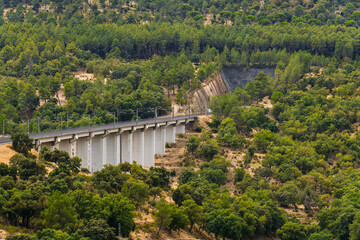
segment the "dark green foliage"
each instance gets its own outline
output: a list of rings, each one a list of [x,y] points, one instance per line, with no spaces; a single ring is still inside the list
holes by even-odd
[[[72,232],[77,229],[78,225],[78,216],[75,209],[73,205],[74,203],[71,198],[57,191],[50,196],[48,198],[47,202],[48,208],[42,212],[43,221],[42,223],[45,227],[55,229],[63,229],[68,232]]]
[[[186,147],[189,152],[194,153],[198,148],[201,141],[198,137],[194,136],[190,136],[186,143]]]
[[[101,220],[97,220],[91,219],[87,224],[80,228],[77,232],[78,233],[83,236],[93,240],[102,239],[116,240],[117,238],[115,234],[114,233],[114,229],[110,228],[108,224],[104,220],[100,219]]]
[[[228,238],[233,239],[240,239],[242,236],[242,231],[244,224],[242,219],[238,217],[233,213],[229,210],[218,210],[209,214],[206,219],[207,227],[208,230],[214,233],[216,237]]]
[[[169,182],[170,172],[168,171],[163,167],[159,168],[153,167],[152,166],[148,172],[147,173],[147,177],[150,179],[146,182],[151,186],[165,188],[169,186],[170,180]]]
[[[32,147],[32,139],[30,139],[28,134],[24,132],[15,132],[11,134],[12,145],[14,150],[25,155],[27,155],[30,150]]]
[[[154,1],[100,1],[90,4],[85,1],[65,0],[46,0],[38,1],[0,0],[0,12],[7,12],[0,20],[0,130],[4,119],[6,133],[12,132],[13,148],[21,154],[11,157],[10,166],[0,165],[0,215],[12,225],[37,230],[46,227],[54,228],[38,230],[34,239],[79,240],[86,236],[90,239],[113,239],[121,222],[121,235],[127,237],[135,227],[134,216],[135,206],[146,211],[151,196],[157,230],[169,231],[197,227],[223,238],[236,239],[277,234],[280,239],[359,239],[359,218],[358,170],[360,166],[360,136],[357,130],[360,118],[359,85],[359,32],[360,14],[358,1],[309,1],[305,2],[279,1]],[[207,79],[213,78],[225,64],[240,68],[275,68],[275,77],[271,78],[262,72],[242,89],[237,87],[234,93],[212,98],[210,106],[214,117],[212,128],[214,136],[199,126],[194,130],[202,133],[200,137],[192,137],[186,142],[188,166],[197,166],[200,170],[184,169],[178,176],[178,188],[171,192],[177,207],[157,198],[169,189],[170,172],[163,168],[144,169],[136,164],[124,163],[117,167],[108,166],[90,176],[78,174],[81,160],[58,150],[52,152],[45,148],[41,151],[39,161],[28,154],[33,143],[24,132],[17,130],[43,131],[71,127],[87,126],[92,125],[112,122],[116,120],[134,120],[137,108],[141,119],[155,117],[155,106],[159,116],[171,113],[170,94],[175,95],[178,103],[185,105],[191,101],[189,97]],[[318,227],[306,226],[285,218],[285,214],[275,206],[293,208],[303,204],[306,213],[318,221]],[[228,147],[244,152],[244,161],[237,162],[233,180],[236,184],[236,192],[231,192],[218,186],[227,183],[230,164],[216,155],[233,156],[240,152],[229,154]],[[78,80],[71,74],[80,70],[95,74],[96,81]],[[57,164],[47,176],[42,160]],[[63,87],[66,103],[60,100],[59,91]],[[30,239],[21,234],[7,239]],[[271,97],[271,104],[265,101],[266,97]]]
[[[186,200],[186,196],[184,192],[179,188],[178,188],[176,189],[175,189],[172,195],[172,198],[177,205],[181,206],[183,201]]]
[[[20,234],[16,235],[10,235],[6,237],[6,240],[31,240],[34,238],[30,235],[26,234]]]
[[[227,179],[228,167],[230,166],[230,162],[226,161],[226,159],[221,157],[217,157],[217,158],[207,163],[203,163],[200,167],[200,176],[203,177],[211,183],[214,183],[218,185],[221,185],[225,183]]]
[[[246,172],[244,168],[236,168],[235,172],[234,181],[235,185],[238,182],[242,181],[244,177]]]
[[[189,221],[190,227],[190,232],[195,224],[200,224],[202,220],[202,207],[196,204],[194,200],[190,199],[185,201],[184,200],[182,208],[185,214],[186,214]]]
[[[182,209],[178,208],[174,208],[170,216],[172,220],[169,226],[169,229],[177,231],[181,229],[185,229],[189,224],[189,221],[186,215]]]
[[[52,162],[58,165],[59,165],[62,163],[66,165],[69,165],[70,163],[70,157],[68,153],[64,151],[56,149],[52,152],[48,150],[46,152],[46,150],[42,152],[42,157],[45,161]]]
[[[21,179],[26,180],[31,176],[37,174],[37,170],[38,166],[35,160],[29,159],[23,159],[19,161],[19,175]]]
[[[127,182],[124,185],[122,189],[123,194],[134,201],[136,206],[139,207],[143,205],[149,197],[149,186],[140,180],[138,180],[132,179]]]
[[[227,118],[223,120],[218,128],[219,129],[218,134],[218,142],[222,145],[233,147],[238,147],[244,144],[245,140],[238,136],[238,132],[236,126],[236,124],[234,120],[230,118]]]
[[[158,234],[160,230],[165,229],[169,231],[174,230],[184,229],[188,226],[189,222],[188,218],[184,212],[181,208],[177,208],[175,205],[167,203],[164,199],[162,199],[157,203],[156,207],[157,211],[154,213],[155,223],[157,225],[158,229]]]
[[[92,180],[97,188],[108,192],[115,192],[120,191],[123,186],[123,184],[127,181],[128,177],[126,174],[121,171],[120,167],[111,166],[107,166],[93,175]]]
[[[209,160],[213,159],[216,154],[218,154],[219,150],[219,147],[216,141],[212,139],[210,139],[206,141],[201,143],[197,151],[197,155],[208,160]]]
[[[198,176],[198,175],[193,169],[187,168],[180,172],[178,179],[180,185],[184,184],[192,180],[197,178]]]
[[[305,229],[304,225],[297,223],[291,222],[287,222],[282,228],[277,231],[277,235],[283,240],[303,240],[307,239],[307,233]]]

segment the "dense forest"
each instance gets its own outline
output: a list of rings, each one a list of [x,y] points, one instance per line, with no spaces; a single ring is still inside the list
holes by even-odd
[[[186,104],[188,93],[197,88],[202,81],[226,64],[235,64],[241,67],[275,67],[280,60],[287,65],[292,54],[302,51],[309,53],[311,65],[323,67],[330,63],[336,66],[346,59],[355,61],[359,58],[360,38],[356,27],[359,15],[357,2],[335,2],[331,1],[294,3],[279,1],[250,2],[202,1],[185,3],[181,1],[153,1],[128,2],[118,1],[0,1],[0,12],[3,16],[0,20],[0,75],[3,79],[0,83],[0,121],[5,120],[7,133],[19,123],[25,130],[28,120],[30,131],[45,130],[60,128],[61,122],[70,119],[63,126],[74,127],[88,124],[90,116],[92,124],[112,122],[114,113],[117,121],[134,119],[137,111],[139,118],[153,117],[157,108],[159,115],[169,114],[171,110],[169,101],[163,91],[180,89],[177,99],[180,103]],[[72,74],[80,69],[96,75],[96,81],[77,81]],[[61,104],[61,98],[65,98],[65,103]],[[64,93],[59,98],[59,90]]]
[[[126,1],[118,0],[0,0],[0,107],[0,131],[11,134],[15,153],[8,164],[0,163],[0,228],[8,231],[7,240],[84,240],[117,239],[118,235],[131,238],[134,232],[150,233],[152,239],[161,239],[162,234],[170,234],[185,230],[205,239],[250,239],[256,237],[286,240],[311,240],[360,239],[360,198],[359,194],[360,140],[360,87],[359,61],[360,57],[360,4],[356,1],[338,0],[279,1],[215,0]],[[186,106],[191,100],[191,93],[221,70],[224,65],[240,68],[275,68],[275,77],[271,78],[262,72],[243,89],[211,99],[212,118],[205,125],[194,126],[189,134],[180,136],[186,143],[185,152],[179,156],[178,168],[153,167],[146,169],[135,163],[122,163],[117,166],[106,166],[100,171],[90,174],[80,167],[81,160],[62,151],[43,148],[38,155],[31,151],[32,143],[25,132],[30,132],[130,120],[170,114],[174,103]],[[152,215],[153,223],[140,224],[136,221],[144,214]],[[89,73],[93,78],[84,80],[75,76]],[[241,156],[241,160],[233,163],[233,156]]]

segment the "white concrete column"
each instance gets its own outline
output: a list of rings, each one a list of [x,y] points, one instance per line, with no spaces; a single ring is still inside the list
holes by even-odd
[[[120,136],[121,138],[121,162],[128,162],[132,163],[134,159],[133,156],[133,135],[132,131],[124,131],[126,132],[122,132]]]
[[[93,172],[92,167],[93,156],[92,155],[92,145],[93,139],[90,135],[88,143],[88,170],[91,172]],[[90,134],[91,136],[91,133]]]
[[[71,155],[71,149],[72,151],[71,143],[69,139],[65,140],[62,140],[62,142],[59,138],[60,142],[59,141],[57,145],[58,145],[58,149],[64,151],[66,151],[69,155],[70,157]]]
[[[133,149],[134,141],[134,136],[133,131],[130,131],[129,134],[129,149],[128,147],[129,155],[129,162],[131,163],[135,160],[134,155]]]
[[[157,154],[161,155],[165,154],[166,136],[166,126],[160,126],[155,129],[155,154]]]
[[[144,165],[142,166],[149,167],[154,166],[155,164],[155,128],[149,128],[144,131],[145,138],[144,147]]]
[[[119,165],[121,162],[121,136],[120,134],[116,134],[116,142],[115,140],[116,144],[116,165]]]
[[[165,154],[166,150],[166,133],[167,129],[166,126],[162,126],[161,129],[161,154]]]
[[[80,158],[81,158],[81,168],[87,168],[90,172],[90,161],[89,156],[90,158],[89,151],[89,143],[90,139],[87,137],[81,137],[83,138],[78,138],[75,144],[76,144],[76,148],[74,150],[74,154]]]
[[[176,133],[179,134],[185,134],[185,123],[181,123],[177,125],[176,126]]]
[[[104,140],[104,142],[106,141],[106,146],[104,146],[104,158],[106,162],[106,164],[115,165],[117,165],[117,140],[118,134],[116,133],[112,133],[106,136],[106,140]]]
[[[176,127],[175,125],[168,125],[166,128],[166,142],[171,143],[175,143]]]
[[[112,164],[108,161],[107,156],[108,151],[107,144],[108,135],[104,135],[104,137],[103,135],[101,139],[102,141],[102,165],[100,170],[102,169],[104,165],[108,164]]]
[[[101,170],[103,167],[103,156],[104,158],[103,152],[105,151],[104,146],[104,139],[103,135],[98,135],[91,137],[90,154],[90,172],[93,172]]]
[[[136,162],[141,165],[144,166],[144,130],[142,129],[140,129],[133,132],[133,157]]]
[[[154,136],[155,134],[155,139],[158,141],[155,141],[155,154],[161,154],[161,127],[157,126],[159,127],[157,127],[154,129],[155,133]]]

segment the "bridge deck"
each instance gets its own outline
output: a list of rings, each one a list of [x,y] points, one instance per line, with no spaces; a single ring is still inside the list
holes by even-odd
[[[191,119],[198,117],[200,115],[178,115],[180,116],[161,118],[156,118],[133,121],[118,122],[100,125],[91,126],[68,129],[50,131],[37,133],[31,133],[30,138],[34,139],[47,138],[56,137],[65,135],[78,134],[92,132],[97,131],[101,131],[113,129],[129,127],[133,127],[141,125],[155,124],[160,123],[164,123],[172,121],[184,120]]]
[[[181,115],[173,117],[164,117],[140,120],[136,121],[127,121],[111,123],[107,124],[75,128],[59,130],[49,131],[37,133],[30,133],[30,138],[34,139],[55,137],[65,135],[78,134],[96,131],[108,130],[118,128],[131,127],[141,125],[161,123],[165,123],[170,121],[185,120],[189,119],[196,118],[201,115],[196,114],[194,115]],[[11,143],[10,136],[6,135],[7,136],[0,136],[0,145],[4,144]]]

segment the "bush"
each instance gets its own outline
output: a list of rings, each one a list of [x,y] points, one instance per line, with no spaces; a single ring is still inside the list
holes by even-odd
[[[27,155],[30,150],[31,150],[33,141],[34,140],[30,139],[28,134],[24,132],[17,132],[11,134],[12,146],[15,151],[21,153],[25,155]]]
[[[213,159],[214,156],[219,153],[219,147],[215,139],[210,139],[205,142],[202,143],[199,147],[198,152],[197,150],[197,155],[206,159],[209,160]]]
[[[205,129],[201,126],[197,126],[194,130],[195,132],[199,132],[199,133],[203,131],[201,130]]]
[[[279,228],[276,233],[280,238],[282,240],[303,240],[307,239],[307,234],[304,225],[300,224],[301,223],[288,222],[282,226],[280,230]]]
[[[187,142],[186,143],[186,147],[188,152],[194,153],[195,151],[199,146],[201,140],[199,140],[201,139],[195,136],[190,136]]]
[[[8,235],[6,238],[6,240],[31,240],[33,239],[31,235],[25,234],[20,234],[16,235]]]
[[[243,168],[236,168],[235,173],[234,180],[234,184],[236,184],[238,182],[242,181],[246,173],[245,169]]]
[[[77,232],[78,233],[83,236],[92,239],[99,239],[116,240],[117,238],[114,233],[114,229],[109,226],[106,222],[106,221],[102,219],[98,220],[92,219],[84,226],[80,228]]]

